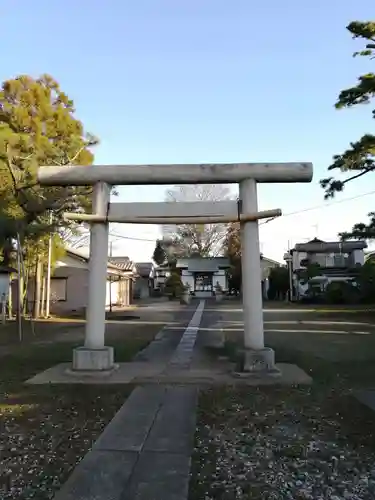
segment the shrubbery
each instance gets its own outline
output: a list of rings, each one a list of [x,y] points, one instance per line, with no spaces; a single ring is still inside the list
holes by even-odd
[[[371,304],[375,303],[375,263],[368,261],[358,269],[358,273],[356,277],[351,280],[343,281],[333,281],[328,284],[323,292],[311,286],[303,302],[334,304]]]
[[[172,273],[167,279],[165,283],[165,294],[170,298],[168,299],[172,300],[176,298],[180,298],[184,290],[184,288],[180,275],[176,273]]]

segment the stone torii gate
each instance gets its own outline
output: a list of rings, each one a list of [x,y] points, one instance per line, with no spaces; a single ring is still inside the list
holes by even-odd
[[[258,219],[281,216],[281,210],[277,209],[259,212],[257,200],[257,183],[282,183],[311,182],[313,175],[312,163],[235,163],[228,164],[152,165],[106,165],[49,167],[40,167],[38,171],[38,182],[45,186],[93,186],[93,214],[66,213],[66,219],[91,223],[90,239],[89,284],[84,346],[74,350],[72,370],[79,372],[107,372],[115,368],[113,348],[105,346],[105,309],[109,227],[110,222],[142,224],[185,224],[234,222],[239,221],[241,225],[242,268],[244,324],[244,343],[245,351],[243,371],[253,373],[261,372],[276,373],[274,352],[264,346],[263,311],[261,285],[261,272]],[[207,184],[210,183],[239,183],[239,201],[199,202],[175,203],[168,202],[154,203],[110,203],[110,190],[113,185]]]

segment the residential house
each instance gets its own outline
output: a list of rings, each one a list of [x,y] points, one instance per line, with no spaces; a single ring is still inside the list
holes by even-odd
[[[0,265],[0,310],[1,314],[5,314],[7,306],[7,302],[10,294],[11,288],[11,275],[17,272],[17,270],[13,268],[4,265]]]
[[[134,262],[130,260],[131,259],[127,256],[110,256],[108,260],[110,264],[111,264],[127,272],[132,272],[135,277],[136,274],[136,266]]]
[[[64,255],[55,264],[51,278],[50,291],[50,310],[52,314],[68,314],[78,312],[83,312],[87,306],[88,296],[89,260],[89,256],[84,252],[73,249],[67,249]],[[118,265],[108,262],[107,272],[106,293],[106,306],[126,306],[131,303],[134,274],[133,264],[129,261],[126,265]],[[31,306],[35,299],[34,288],[34,280],[30,280],[28,290],[28,301]],[[12,288],[12,296],[14,308],[17,302],[17,281]]]
[[[89,256],[83,252],[74,249],[68,249],[64,257],[57,261],[55,267],[51,280],[51,312],[60,312],[78,311],[86,308],[88,297]],[[106,306],[126,306],[131,304],[134,275],[134,264],[128,259],[121,263],[114,263],[111,258],[107,266],[106,297]]]
[[[152,262],[142,262],[140,263],[135,263],[136,271],[136,279],[134,285],[134,289],[133,294],[134,298],[140,299],[150,297],[154,290],[155,267]]]
[[[291,267],[291,273],[297,299],[303,297],[306,293],[310,285],[316,285],[323,291],[329,282],[337,281],[346,281],[355,279],[358,272],[358,267],[362,266],[365,260],[364,251],[368,244],[364,241],[340,241],[326,242],[316,238],[308,242],[298,244],[286,255],[286,259]],[[310,264],[319,264],[320,275],[315,277],[310,278],[308,283],[304,283],[300,277],[301,271],[306,270]]]
[[[171,272],[168,262],[157,267],[155,267],[154,278],[154,292],[159,293],[163,291],[165,283],[168,277],[170,276]]]

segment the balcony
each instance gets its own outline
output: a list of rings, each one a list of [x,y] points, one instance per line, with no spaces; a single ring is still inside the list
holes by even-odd
[[[301,259],[299,263],[301,267],[307,267],[310,265],[316,264],[325,269],[340,269],[355,268],[356,265],[353,254],[332,254],[328,255],[322,254],[315,254],[308,257],[304,259]]]

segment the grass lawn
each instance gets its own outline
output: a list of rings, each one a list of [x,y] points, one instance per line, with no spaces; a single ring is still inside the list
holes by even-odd
[[[356,388],[375,387],[375,334],[361,335],[288,334],[268,336],[267,344],[275,348],[277,360],[296,364],[312,375],[314,383],[311,387],[291,388],[216,388],[201,392],[189,500],[276,499],[297,499],[369,500],[375,498],[375,413],[358,403],[352,394]],[[235,351],[234,341],[228,345],[228,351],[232,356]]]
[[[52,498],[54,493],[66,479],[79,460],[83,457],[133,389],[129,386],[96,386],[64,385],[26,386],[23,382],[37,373],[57,363],[71,361],[73,347],[82,343],[73,341],[51,343],[50,341],[38,343],[34,340],[18,345],[13,345],[10,353],[0,358],[0,499],[27,500],[31,499],[44,500]],[[107,325],[107,343],[115,347],[116,361],[129,361],[138,351],[149,343],[160,328],[160,325],[134,326],[127,332],[126,325]]]

